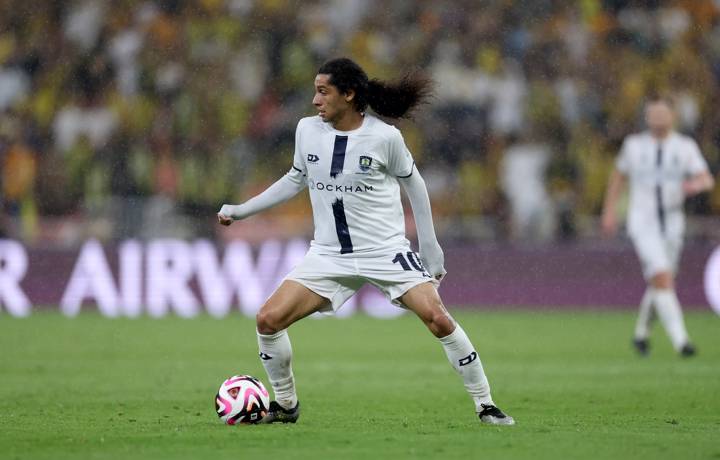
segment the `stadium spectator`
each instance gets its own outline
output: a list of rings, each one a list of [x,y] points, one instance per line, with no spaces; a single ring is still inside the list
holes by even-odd
[[[652,2],[540,2],[525,4],[447,0],[381,3],[377,0],[342,2],[323,0],[304,1],[302,11],[288,1],[263,2],[126,0],[112,3],[89,0],[49,3],[38,0],[8,0],[0,3],[0,117],[12,113],[21,115],[38,162],[32,193],[37,219],[96,219],[109,213],[96,211],[118,192],[94,172],[111,163],[106,156],[124,138],[136,176],[149,180],[141,189],[126,188],[121,197],[143,196],[136,208],[161,196],[177,214],[191,221],[219,196],[231,197],[266,186],[292,143],[293,121],[306,113],[307,89],[302,85],[313,74],[312,62],[349,53],[373,74],[389,78],[419,64],[444,83],[414,128],[403,126],[421,165],[428,165],[428,186],[439,217],[464,238],[503,238],[502,225],[485,225],[507,212],[503,196],[493,182],[498,175],[506,136],[527,136],[532,125],[551,143],[547,189],[561,202],[555,217],[558,237],[591,236],[585,225],[568,232],[566,222],[596,217],[601,209],[604,184],[615,149],[639,117],[637,108],[646,93],[657,90],[677,94],[678,129],[696,138],[714,171],[720,163],[720,142],[715,127],[720,115],[720,8],[711,0]],[[220,163],[243,175],[241,181],[219,180],[211,192],[201,185],[204,172]],[[720,213],[720,192],[716,189],[712,196],[691,202],[693,211],[713,215]],[[158,153],[156,119],[168,124],[164,153]],[[11,236],[26,240],[33,236],[20,225]],[[188,234],[207,228],[190,224]],[[57,189],[69,190],[66,199],[58,196]]]
[[[550,158],[550,152],[548,146],[542,143],[519,139],[510,144],[503,154],[501,164],[500,182],[510,206],[510,220],[511,237],[516,241],[546,241],[550,238],[553,224],[553,212],[550,198],[545,183],[546,173]]]

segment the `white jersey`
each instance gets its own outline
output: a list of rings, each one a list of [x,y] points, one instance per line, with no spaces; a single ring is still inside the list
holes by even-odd
[[[313,212],[315,234],[311,246],[320,254],[341,254],[372,255],[394,247],[403,247],[408,244],[405,234],[404,215],[397,177],[410,177],[413,171],[414,162],[399,130],[370,115],[365,114],[361,128],[346,132],[335,130],[330,123],[323,122],[319,116],[302,118],[297,125],[293,166],[288,175],[293,181],[302,181],[308,186]]]
[[[672,132],[664,139],[660,140],[654,137],[648,132],[644,132],[626,137],[616,164],[617,169],[629,178],[630,186],[630,194],[628,214],[628,230],[630,234],[638,236],[650,232],[657,232],[668,237],[680,237],[684,234],[685,222],[683,209],[685,198],[681,183],[689,177],[708,170],[707,164],[694,140],[676,132]]]

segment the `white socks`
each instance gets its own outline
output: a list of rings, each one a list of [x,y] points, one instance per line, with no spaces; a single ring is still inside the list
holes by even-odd
[[[478,355],[474,349],[468,337],[462,328],[457,324],[455,330],[449,335],[439,339],[451,364],[461,374],[466,389],[472,398],[475,404],[477,413],[482,411],[481,404],[494,404],[490,395],[490,387]]]
[[[283,330],[271,335],[265,335],[257,333],[260,355],[261,360],[265,369],[274,392],[275,399],[283,408],[290,409],[295,407],[297,403],[297,398],[295,388],[294,378],[291,365],[292,355],[292,350],[287,330]]]
[[[646,340],[649,335],[649,329],[652,318],[652,312],[654,292],[653,288],[647,287],[640,304],[639,309],[638,316],[635,328],[635,339]]]
[[[667,333],[675,350],[679,351],[689,340],[688,334],[685,327],[683,316],[680,304],[674,289],[661,289],[649,287],[646,290],[641,302],[635,329],[635,339],[647,339],[649,335],[649,328],[652,317],[653,304],[661,322]]]
[[[292,349],[287,331],[283,330],[275,334],[267,335],[257,333],[260,355],[262,362],[275,395],[275,400],[283,407],[287,409],[295,407],[297,402],[294,380],[291,364],[292,356]],[[482,411],[481,404],[494,404],[490,395],[490,387],[478,356],[464,330],[457,324],[455,330],[449,335],[439,339],[452,366],[461,374],[466,389],[472,398],[478,412]]]
[[[679,302],[674,289],[652,289],[654,293],[653,298],[656,310],[661,321],[676,351],[679,351],[688,341],[688,335],[685,326],[683,316]]]

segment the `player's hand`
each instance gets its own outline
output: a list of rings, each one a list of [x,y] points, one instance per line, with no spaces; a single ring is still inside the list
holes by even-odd
[[[435,243],[429,247],[422,247],[420,250],[420,260],[430,276],[439,281],[443,279],[447,272],[444,267],[444,254],[439,244]]]
[[[439,282],[442,281],[447,273],[447,271],[443,268],[445,267],[441,267],[441,272],[434,275],[433,278]]]
[[[683,191],[685,197],[691,197],[697,194],[702,190],[697,186],[697,181],[690,179],[691,180],[686,180],[682,183],[682,187]]]
[[[601,231],[603,236],[608,238],[616,236],[617,231],[617,221],[616,216],[612,213],[603,213],[601,220]]]
[[[234,220],[235,211],[237,210],[237,206],[225,204],[223,204],[217,215],[219,223],[222,225],[228,226],[232,224]]]
[[[221,225],[228,226],[232,224],[233,223],[233,219],[224,215],[218,212],[217,216],[218,220]]]
[[[217,215],[219,223],[222,225],[228,226],[232,224],[234,220],[238,220],[238,216],[237,213],[239,209],[240,205],[235,205],[223,204]]]

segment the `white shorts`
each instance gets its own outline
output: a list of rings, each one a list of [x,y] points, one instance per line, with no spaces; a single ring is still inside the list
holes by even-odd
[[[631,235],[632,240],[637,254],[640,261],[645,279],[649,281],[652,277],[661,272],[669,271],[674,275],[677,271],[680,255],[682,250],[683,242],[682,237],[669,238],[654,232],[641,235]]]
[[[326,307],[323,311],[336,311],[366,283],[374,285],[395,305],[404,306],[397,300],[413,287],[426,282],[431,282],[437,287],[439,283],[424,270],[417,255],[407,245],[377,256],[359,256],[352,254],[338,254],[334,255],[318,254],[312,246],[304,258],[285,278],[299,283],[321,296],[330,300],[332,309]]]

